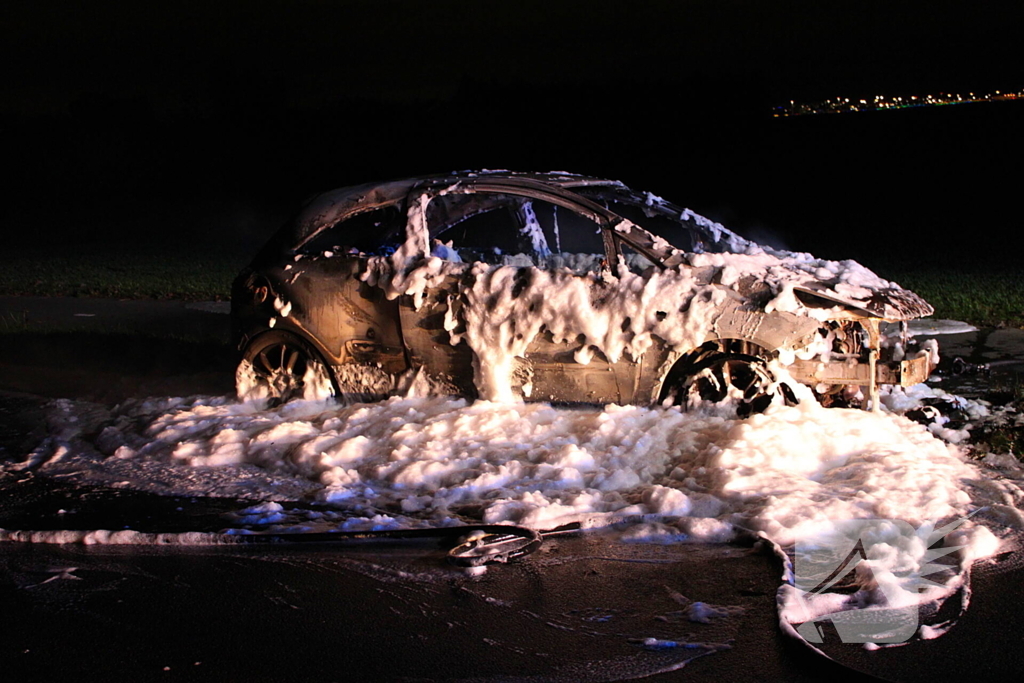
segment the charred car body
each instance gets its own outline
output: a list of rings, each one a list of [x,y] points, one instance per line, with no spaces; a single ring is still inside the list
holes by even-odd
[[[930,351],[909,351],[905,321],[933,312],[919,296],[881,279],[853,261],[833,262],[753,244],[714,222],[648,193],[636,193],[619,182],[563,173],[478,172],[397,181],[339,189],[317,197],[271,239],[233,284],[232,319],[242,357],[238,370],[239,396],[280,401],[296,396],[367,400],[418,392],[500,400],[636,404],[736,400],[741,412],[762,410],[774,399],[796,401],[789,380],[811,387],[823,403],[846,405],[864,389],[876,406],[879,384],[912,385],[927,378],[935,359]],[[902,332],[883,335],[886,323],[901,323]]]

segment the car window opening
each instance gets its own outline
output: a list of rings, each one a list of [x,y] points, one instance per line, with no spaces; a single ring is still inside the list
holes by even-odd
[[[580,273],[598,271],[605,256],[600,224],[587,217],[568,210],[559,212],[556,204],[509,195],[489,194],[460,195],[450,194],[432,198],[427,210],[428,230],[431,236],[431,254],[455,262],[480,261],[494,265],[536,266],[546,268],[567,268]]]
[[[301,253],[312,256],[321,255],[329,251],[332,255],[349,254],[363,254],[371,256],[383,256],[394,252],[401,242],[404,234],[406,216],[400,205],[397,204],[355,214],[321,231],[301,247]]]
[[[596,190],[588,188],[581,188],[578,193],[591,199],[616,214],[643,228],[654,235],[664,239],[677,248],[686,252],[701,253],[705,251],[716,252],[721,250],[713,246],[691,225],[683,220],[680,215],[666,206],[656,204],[648,205],[629,195],[618,193],[611,194],[606,190]]]

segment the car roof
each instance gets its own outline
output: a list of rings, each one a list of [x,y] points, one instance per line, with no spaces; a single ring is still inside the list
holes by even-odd
[[[338,188],[315,196],[307,202],[297,216],[280,230],[261,252],[260,257],[270,257],[303,244],[320,231],[345,219],[352,215],[399,203],[415,190],[439,191],[452,186],[482,183],[511,187],[544,185],[549,188],[568,190],[573,188],[597,186],[629,190],[626,186],[618,181],[558,171],[546,172],[517,172],[501,170],[456,171],[449,174],[425,176]]]

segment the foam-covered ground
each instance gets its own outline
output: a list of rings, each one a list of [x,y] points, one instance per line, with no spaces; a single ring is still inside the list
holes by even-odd
[[[246,499],[252,504],[236,513],[230,525],[237,530],[316,531],[445,526],[476,522],[517,524],[542,530],[575,521],[588,528],[622,525],[623,540],[664,543],[731,541],[739,535],[759,534],[787,551],[835,542],[836,527],[852,520],[895,520],[916,530],[958,521],[985,506],[1010,526],[1019,526],[1021,492],[1011,475],[969,460],[959,447],[938,437],[957,439],[959,432],[934,423],[930,429],[896,413],[824,408],[809,400],[739,421],[724,407],[684,412],[677,408],[622,406],[572,410],[541,404],[474,402],[441,398],[394,398],[381,403],[344,406],[328,401],[295,401],[275,408],[218,397],[132,400],[113,409],[64,399],[51,404],[49,437],[23,462],[5,466],[9,471],[29,471],[67,481],[166,495]],[[934,558],[920,538],[897,534],[867,559],[872,570],[854,596],[823,598],[790,591],[783,614],[819,617],[832,611],[880,607],[900,596],[909,600],[939,600],[961,588],[971,562],[999,551],[999,528],[969,520],[955,524],[945,544],[960,547],[946,576],[923,592],[918,584]],[[212,543],[217,536],[85,532],[3,533],[5,539],[66,543]],[[891,410],[904,411],[937,392],[924,387],[884,397]],[[893,590],[880,593],[877,576],[892,576]],[[969,404],[978,420],[991,416],[985,404]],[[992,465],[1010,465],[995,457]]]
[[[497,403],[438,398],[396,398],[380,403],[343,406],[327,401],[297,401],[271,409],[218,397],[131,400],[110,411],[91,404],[56,401],[51,410],[52,434],[22,466],[129,488],[176,495],[240,496],[277,502],[300,499],[320,503],[348,526],[448,525],[469,520],[546,528],[573,521],[600,527],[628,517],[658,521],[672,540],[726,542],[739,531],[764,532],[787,545],[827,520],[878,517],[922,522],[965,513],[971,505],[968,483],[987,479],[959,450],[931,432],[956,440],[962,432],[925,427],[895,414],[821,408],[809,400],[793,407],[774,406],[765,414],[738,421],[726,411],[610,406],[603,409],[563,409],[544,404]],[[886,396],[886,403],[900,411],[917,404],[914,394]]]

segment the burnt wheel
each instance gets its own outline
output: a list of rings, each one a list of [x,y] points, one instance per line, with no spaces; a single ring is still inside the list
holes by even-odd
[[[791,388],[787,384],[777,382],[767,363],[768,353],[762,348],[751,343],[738,340],[721,340],[705,344],[678,361],[669,374],[663,386],[661,402],[690,407],[700,401],[714,403],[736,402],[737,417],[742,417],[765,411],[777,395],[781,395],[788,406],[796,404],[797,400]]]
[[[266,400],[270,406],[280,405],[294,398],[321,399],[337,395],[329,369],[319,353],[308,342],[293,334],[282,331],[271,331],[262,334],[252,340],[246,348],[236,373],[236,390],[241,400]]]

